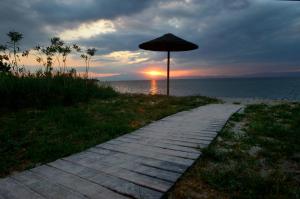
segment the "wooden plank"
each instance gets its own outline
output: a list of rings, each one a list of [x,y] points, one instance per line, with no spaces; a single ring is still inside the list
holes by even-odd
[[[169,182],[174,182],[178,179],[180,175],[178,172],[169,171],[159,168],[155,168],[147,165],[141,164],[144,162],[142,161],[138,161],[134,160],[138,157],[130,156],[125,156],[124,158],[124,154],[119,153],[112,156],[108,156],[102,159],[101,162],[93,161],[95,155],[91,156],[87,153],[86,158],[87,159],[83,161],[85,165],[85,162],[94,162],[98,167],[102,166],[103,172],[109,171],[110,170],[106,168],[121,168],[144,175],[149,176],[168,181]],[[65,159],[69,160],[68,158]],[[81,162],[76,162],[79,163]],[[90,166],[92,165],[87,165]],[[95,167],[90,167],[93,168]]]
[[[165,160],[159,160],[152,158],[147,157],[139,156],[132,154],[120,153],[120,156],[117,157],[115,161],[116,161],[116,164],[123,164],[121,163],[128,159],[129,159],[132,161],[137,162],[144,165],[160,169],[170,171],[179,173],[183,173],[187,168],[188,166],[183,165],[174,163],[173,162],[169,162]],[[99,151],[104,150],[100,148],[95,147],[88,150],[96,153]]]
[[[162,134],[157,132],[150,132],[146,134],[140,134],[138,135],[150,136],[150,135],[157,138],[164,136],[163,137],[179,139],[185,139],[194,140],[205,141],[211,141],[213,137],[202,136],[201,134],[197,135],[198,136],[193,135],[189,135],[185,133],[176,133],[170,132],[172,133],[166,133]]]
[[[127,181],[125,180],[115,178],[107,175],[101,174],[102,175],[97,175],[92,178],[93,181],[108,187],[121,193],[132,196],[132,197],[141,199],[145,198],[150,199],[158,199],[162,197],[163,193],[143,187]]]
[[[160,140],[154,139],[135,139],[131,137],[122,137],[117,139],[124,142],[135,143],[140,143],[149,146],[154,146],[158,147],[163,148],[180,151],[193,153],[200,154],[200,151],[194,148],[178,146],[178,145],[169,144],[160,142]]]
[[[193,163],[193,160],[181,158],[179,157],[171,156],[159,153],[154,152],[150,152],[142,149],[136,150],[127,147],[114,145],[108,144],[104,143],[106,144],[101,144],[101,148],[108,149],[125,153],[141,156],[146,157],[148,157],[160,160],[164,160],[175,163],[184,165],[189,166]],[[99,145],[96,147],[100,147]]]
[[[50,163],[50,165],[55,167],[83,178],[85,178],[88,176],[85,174],[89,173],[88,178],[89,180],[114,191],[121,194],[137,198],[141,198],[158,199],[162,197],[162,192],[156,191],[136,184],[108,174],[89,168],[70,162],[62,160],[57,160],[57,161]]]
[[[33,191],[24,185],[20,183],[9,177],[8,178],[2,179],[0,181],[0,198],[3,199],[21,199],[19,198],[26,199],[43,199],[44,197],[37,193]]]
[[[193,132],[189,133],[183,132],[179,132],[175,131],[171,132],[163,132],[145,131],[144,133],[134,134],[135,133],[127,134],[130,135],[134,136],[136,135],[141,136],[152,135],[160,137],[172,136],[177,137],[184,137],[192,139],[197,139],[202,140],[200,139],[206,140],[210,140],[209,138],[215,137],[216,135],[216,133],[212,134],[208,134],[202,131],[200,132]],[[127,135],[124,136],[125,138]]]
[[[186,142],[193,144],[196,144],[197,146],[201,144],[205,144],[205,145],[210,143],[210,141],[204,140],[199,140],[184,138],[177,137],[171,136],[162,136],[160,137],[156,135],[146,134],[134,134],[136,135],[132,135],[130,136],[134,136],[138,138],[138,137],[142,137],[142,139],[153,139],[164,140],[168,140]]]
[[[152,152],[155,152],[172,156],[179,157],[187,159],[197,159],[199,156],[199,154],[195,153],[186,152],[175,150],[164,148],[152,146],[147,145],[140,143],[126,142],[119,140],[112,140],[108,142],[105,142],[108,144],[117,145],[118,147],[121,146],[127,147],[133,149],[138,149],[142,148],[144,150]]]
[[[13,179],[25,185],[34,191],[43,196],[47,198],[54,199],[83,199],[87,198],[87,197],[79,193],[67,188],[63,186],[59,186],[59,185],[52,182],[47,179],[40,176],[30,171],[25,171],[23,172],[12,176]]]
[[[186,138],[179,138],[173,137],[164,138],[167,140],[178,141],[190,143],[199,144],[205,144],[207,145],[212,141],[198,140]]]
[[[44,165],[39,167],[38,167],[31,170],[33,172],[45,177],[49,179],[53,182],[64,186],[76,191],[93,199],[105,199],[109,198],[120,199],[124,199],[128,198],[123,195],[119,194],[90,181],[87,180],[63,171],[54,167]]]
[[[165,143],[172,144],[185,147],[189,147],[197,149],[206,147],[207,146],[209,145],[207,144],[202,143],[200,144],[195,143],[180,141],[182,140],[173,140],[165,139],[161,139],[161,142]]]
[[[156,178],[155,178],[128,170],[129,169],[124,169],[124,167],[131,168],[133,169],[129,163],[128,164],[127,166],[123,164],[123,168],[119,166],[120,165],[111,166],[113,165],[106,162],[105,164],[103,161],[98,161],[98,158],[93,155],[93,156],[89,155],[92,153],[86,153],[86,158],[82,159],[79,161],[74,161],[73,162],[71,158],[64,158],[64,160],[67,160],[95,170],[97,170],[129,181],[158,191],[164,192],[168,190],[172,185],[172,183]]]

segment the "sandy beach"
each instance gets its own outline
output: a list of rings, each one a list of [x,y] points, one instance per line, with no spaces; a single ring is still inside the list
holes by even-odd
[[[228,104],[236,103],[244,105],[257,104],[264,104],[275,105],[285,103],[287,103],[300,102],[296,100],[288,100],[280,99],[276,100],[272,99],[254,98],[238,98],[222,97],[217,98],[221,100],[225,103],[230,103]]]

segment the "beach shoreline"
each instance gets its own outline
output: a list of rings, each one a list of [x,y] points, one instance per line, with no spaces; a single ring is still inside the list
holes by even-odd
[[[245,105],[257,104],[261,104],[276,105],[284,103],[295,103],[299,102],[299,100],[281,99],[276,99],[258,98],[244,98],[226,97],[215,97],[220,100],[221,100],[225,103],[229,103],[231,104],[233,103]]]

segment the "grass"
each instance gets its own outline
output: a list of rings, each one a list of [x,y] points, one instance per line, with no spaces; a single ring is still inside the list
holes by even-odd
[[[261,104],[248,106],[242,114],[237,113],[232,117],[230,121],[210,146],[202,150],[203,155],[187,173],[183,177],[169,194],[169,198],[272,198],[300,198],[300,103],[288,103],[277,105],[269,105]]]
[[[78,77],[72,76],[72,74],[57,74],[49,76],[40,75],[17,76],[13,75],[0,73],[0,109],[16,110],[21,108],[30,107],[45,108],[45,107],[61,105],[71,105],[80,102],[85,102],[92,98],[97,98],[106,99],[117,95],[117,93],[111,88],[107,86],[100,86],[94,81],[88,80]]]
[[[50,106],[42,109],[34,108],[28,108],[12,112],[5,112],[0,115],[0,176],[3,177],[8,175],[15,171],[19,171],[33,167],[83,150],[116,137],[120,135],[128,133],[153,121],[174,113],[217,101],[213,99],[205,97],[173,97],[159,96],[137,95],[127,95],[119,94],[108,98],[92,98],[88,101],[75,104],[71,106],[62,106],[64,105]]]

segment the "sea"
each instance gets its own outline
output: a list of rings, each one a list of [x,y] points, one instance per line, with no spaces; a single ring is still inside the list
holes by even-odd
[[[193,96],[198,95],[225,98],[244,98],[267,99],[300,101],[300,77],[270,77],[264,78],[260,77],[258,78],[218,78],[196,79],[176,79],[170,80],[170,95],[179,96]],[[153,95],[160,94],[166,94],[166,80],[135,80],[133,81],[112,81],[107,83],[122,93],[140,93]]]

